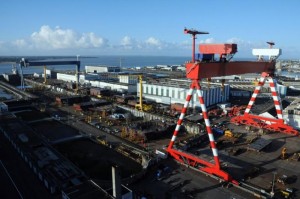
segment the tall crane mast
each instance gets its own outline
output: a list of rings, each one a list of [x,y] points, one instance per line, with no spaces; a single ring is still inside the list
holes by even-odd
[[[231,175],[222,170],[214,137],[210,123],[201,88],[199,81],[203,78],[209,78],[219,76],[224,76],[248,73],[261,73],[261,79],[249,103],[245,112],[245,116],[234,121],[236,123],[241,123],[255,126],[255,121],[260,124],[264,121],[271,121],[267,119],[259,116],[252,116],[249,111],[254,102],[257,95],[266,78],[269,78],[271,81],[270,85],[275,106],[277,111],[278,119],[271,119],[272,125],[266,126],[270,129],[283,132],[288,134],[299,135],[299,133],[283,122],[282,116],[282,112],[275,85],[272,77],[275,71],[275,60],[281,53],[281,49],[259,49],[253,54],[258,56],[265,55],[269,55],[269,60],[265,60],[261,59],[257,61],[230,61],[225,58],[229,56],[232,57],[237,51],[237,44],[208,44],[200,45],[199,50],[203,55],[202,59],[198,60],[195,59],[195,38],[197,34],[207,34],[207,33],[194,30],[190,30],[185,28],[183,33],[191,34],[193,38],[192,55],[192,60],[186,63],[186,77],[191,80],[190,88],[187,94],[186,101],[178,120],[172,137],[167,149],[167,152],[178,161],[187,165],[198,169],[204,172],[217,176],[225,181],[233,183],[238,185],[239,183],[233,179]],[[199,157],[177,149],[174,146],[176,139],[194,91],[196,89],[204,120],[210,143],[210,147],[214,158],[214,163],[209,162]],[[215,61],[214,54],[219,54],[220,59]]]
[[[198,31],[193,29],[189,29],[185,28],[184,31],[185,34],[191,34],[192,36],[192,43],[193,41],[192,46],[192,62],[195,62],[195,45],[196,35],[201,34],[209,34],[208,32]]]
[[[136,77],[138,78],[139,88],[139,103],[135,105],[135,108],[139,109],[140,111],[144,111],[143,96],[143,74],[128,74],[128,77]]]

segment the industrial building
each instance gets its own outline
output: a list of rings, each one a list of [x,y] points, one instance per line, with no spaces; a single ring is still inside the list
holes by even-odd
[[[121,72],[121,70],[119,66],[104,66],[98,65],[100,66],[85,66],[85,72],[88,73],[96,73],[111,72]]]
[[[230,86],[230,88],[234,88],[232,89],[234,90],[230,89],[230,95],[233,96],[245,96],[250,97],[251,94],[257,85],[260,75],[256,73],[250,73],[246,74],[238,75],[233,75],[221,77],[212,77],[211,79],[215,81],[216,82],[220,82],[224,79]],[[282,85],[278,83],[277,82],[276,87],[278,93],[281,97],[285,97],[287,93],[287,86],[283,84],[284,85]],[[261,89],[262,92],[266,92],[270,93],[270,85],[268,80],[267,79],[264,85]],[[237,90],[237,89],[241,91],[237,91]]]
[[[162,80],[153,82],[149,82],[143,83],[143,98],[154,101],[158,103],[167,104],[173,104],[175,103],[184,104],[186,100],[187,91],[189,90],[190,81],[186,80],[171,79],[167,80]],[[215,83],[211,83],[209,87],[207,83],[203,83],[201,89],[202,87],[203,96],[206,106],[211,106],[229,100],[229,85],[225,84],[223,88],[221,84]],[[201,107],[197,95],[194,95],[191,100],[189,107]],[[138,88],[138,94],[140,91]]]
[[[76,75],[73,73],[57,73],[57,78],[58,80],[62,80],[68,82],[76,82]],[[99,76],[96,74],[80,74],[79,77],[79,81],[80,83],[84,83],[87,80],[94,80],[99,79]]]
[[[296,129],[300,130],[300,99],[294,99],[292,103],[287,107],[283,110],[284,115],[283,116],[283,117],[287,123]]]
[[[257,85],[257,81],[247,80],[229,80],[228,83],[230,84],[230,88],[239,89],[244,91],[248,91],[252,93],[255,88]],[[285,97],[287,93],[287,86],[282,85],[280,84],[276,84],[276,89],[280,97]],[[264,85],[263,87],[262,85],[261,92],[270,94],[270,85],[268,81],[268,79]],[[231,94],[238,96],[236,93],[232,93],[235,91],[230,90]]]
[[[9,140],[16,150],[33,171],[43,183],[50,193],[54,193],[61,190],[65,188],[71,187],[73,185],[80,184],[87,178],[82,173],[82,172],[69,162],[65,160],[62,156],[52,149],[50,145],[37,136],[27,125],[23,123],[12,115],[13,114],[8,113],[8,114],[1,116],[2,124],[0,128],[0,132]]]

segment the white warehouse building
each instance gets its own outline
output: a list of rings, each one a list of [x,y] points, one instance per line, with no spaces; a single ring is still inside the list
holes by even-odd
[[[109,88],[109,89],[121,92],[137,93],[137,81],[138,83],[137,77],[133,76],[123,75],[115,75],[116,77],[115,79],[111,78],[110,80],[106,77],[103,81],[103,77],[101,77],[97,74],[81,74],[79,77],[79,83],[81,84],[85,84],[83,83],[89,84],[94,87],[103,88]],[[68,73],[70,74],[64,73],[57,73],[57,79],[60,80],[68,82],[76,82],[76,77],[74,73]]]
[[[97,66],[85,66],[85,72],[88,73],[95,73],[110,72],[121,72],[121,70],[119,66],[106,66],[101,65]]]
[[[176,80],[170,79],[172,80],[160,80],[159,82],[155,82],[143,83],[143,98],[154,101],[158,103],[169,104],[177,103],[184,104],[186,100],[187,93],[189,89],[191,81],[185,80],[180,80],[176,79]],[[211,83],[209,89],[206,83],[200,83],[201,89],[203,93],[204,102],[206,106],[211,106],[229,100],[229,90],[230,88],[228,84],[224,84],[223,90],[221,84]],[[200,102],[195,89],[193,96],[189,104],[189,107],[200,107]],[[140,91],[138,86],[138,95]]]
[[[166,79],[161,79],[151,82],[147,82],[143,81],[143,98],[154,101],[158,103],[169,104],[177,103],[184,104],[186,99],[187,93],[189,89],[190,85],[190,80]],[[100,79],[96,74],[90,74],[80,75],[80,84],[86,83],[94,87],[103,88],[109,89],[121,92],[136,93],[139,97],[139,82],[137,74],[132,75],[124,74],[116,74],[115,72],[116,77],[115,79],[105,80]],[[218,104],[229,100],[230,87],[228,84],[224,84],[223,90],[220,83],[210,83],[210,87],[208,89],[208,84],[203,82],[200,84],[204,100],[206,106],[210,106]],[[75,82],[76,78],[75,74],[71,74],[57,73],[57,79],[69,82]],[[197,94],[196,90],[194,90],[194,94],[189,104],[189,107],[200,107],[200,103]]]

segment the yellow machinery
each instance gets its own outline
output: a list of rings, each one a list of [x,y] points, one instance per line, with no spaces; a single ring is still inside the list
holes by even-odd
[[[282,196],[284,196],[284,198],[289,198],[290,197],[290,193],[285,190],[281,190],[280,193],[281,191]]]
[[[230,130],[226,130],[224,134],[225,136],[230,137],[234,137],[232,132]]]
[[[286,159],[287,148],[286,150],[285,146],[283,149],[282,147],[281,155],[281,159]]]
[[[135,105],[135,108],[141,111],[150,111],[152,109],[152,105],[146,104],[143,103],[143,75],[141,74],[131,74],[128,76],[138,76],[139,86],[139,103]]]
[[[142,75],[136,75],[138,76],[139,84],[139,104],[136,104],[135,107],[140,110],[142,111],[144,110],[143,107],[143,85],[142,83],[143,79]]]

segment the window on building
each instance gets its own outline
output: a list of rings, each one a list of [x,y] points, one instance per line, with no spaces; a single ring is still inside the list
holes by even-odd
[[[169,89],[167,89],[166,92],[166,96],[169,97]]]
[[[164,96],[164,91],[162,87],[161,90],[161,96]]]
[[[172,90],[172,98],[175,98],[175,90]]]
[[[181,99],[181,93],[179,89],[177,95],[178,95],[178,99]],[[183,90],[182,92],[184,92]]]
[[[157,86],[156,89],[156,93],[154,94],[158,95],[158,90],[159,90]]]

